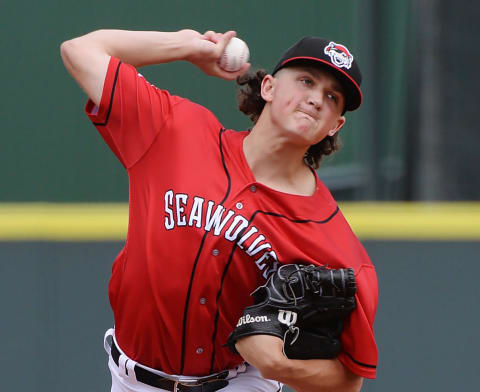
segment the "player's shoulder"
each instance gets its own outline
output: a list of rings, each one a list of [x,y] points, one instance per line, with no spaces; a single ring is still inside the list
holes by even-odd
[[[143,85],[147,86],[150,94],[154,92],[159,95],[163,95],[162,99],[168,101],[172,108],[175,107],[182,111],[185,116],[196,116],[195,119],[199,121],[206,119],[213,124],[220,124],[220,122],[215,114],[209,109],[203,105],[186,96],[179,94],[174,89],[162,87],[153,82],[146,77],[136,68],[130,64],[124,63],[112,56],[111,64],[112,72],[120,71],[118,77],[120,78],[140,81]]]

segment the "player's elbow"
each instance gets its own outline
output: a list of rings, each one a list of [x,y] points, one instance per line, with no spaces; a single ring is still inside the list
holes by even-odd
[[[71,39],[64,42],[60,45],[60,54],[65,66],[71,73],[78,68],[81,69],[90,65],[91,61],[95,53],[100,51],[98,43],[91,37],[96,36],[92,33],[86,35]]]
[[[353,375],[351,379],[348,382],[348,384],[347,389],[348,387],[350,391],[355,392],[360,392],[362,388],[364,378],[362,377],[354,375]]]
[[[360,392],[363,384],[363,378],[359,377],[357,377],[349,380],[345,380],[337,385],[334,390],[340,392]]]
[[[65,66],[71,73],[74,68],[75,64],[75,59],[78,55],[81,50],[81,44],[77,41],[80,39],[76,38],[70,40],[64,41],[60,46],[60,52],[62,60]]]
[[[264,378],[276,380],[285,384],[298,391],[307,392],[333,391],[340,392],[358,392],[362,389],[363,378],[354,374],[337,361],[323,360],[318,361],[314,360],[311,361],[279,360],[277,361],[264,362],[259,369]]]
[[[64,41],[60,46],[60,53],[62,60],[66,67],[69,60],[69,55],[71,51],[72,44],[70,40],[66,41]]]

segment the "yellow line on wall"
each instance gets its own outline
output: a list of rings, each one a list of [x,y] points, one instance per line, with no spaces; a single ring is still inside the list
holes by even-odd
[[[53,203],[2,203],[0,207],[0,239],[4,241],[33,240],[70,241],[96,241],[119,240],[125,239],[128,223],[128,205],[124,203],[78,203],[73,204]]]
[[[448,240],[480,240],[480,203],[470,202],[472,203],[461,202],[463,203],[344,203],[340,205],[345,216],[356,233],[362,239]]]
[[[342,211],[357,235],[362,239],[399,240],[480,240],[480,203],[354,203],[346,202],[340,204]],[[0,241],[94,241],[125,240],[128,223],[128,207],[126,203],[1,203],[0,208]]]

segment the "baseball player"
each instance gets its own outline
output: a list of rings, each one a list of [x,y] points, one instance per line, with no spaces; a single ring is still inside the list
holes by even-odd
[[[362,246],[351,230],[333,198],[314,171],[321,157],[336,149],[336,135],[345,122],[344,112],[359,108],[361,102],[360,75],[356,61],[345,46],[313,37],[302,40],[286,51],[271,74],[259,72],[246,75],[250,63],[237,72],[227,72],[218,67],[217,61],[235,32],[202,34],[192,30],[173,32],[140,32],[113,30],[100,30],[63,43],[60,50],[66,68],[89,97],[85,110],[102,137],[127,171],[129,178],[129,227],[125,246],[114,261],[109,287],[109,295],[116,327],[106,332],[105,342],[112,379],[112,391],[279,391],[284,383],[299,391],[359,391],[364,377],[376,378],[377,354],[373,326],[377,303],[377,283],[375,270]],[[264,334],[244,337],[236,343],[237,354],[227,347],[226,343],[244,308],[254,303],[250,294],[283,264],[299,262],[336,268],[354,268],[357,287],[356,308],[346,323],[341,337],[342,351],[336,358],[301,360],[287,358],[282,352],[282,339]],[[181,60],[189,61],[209,75],[232,81],[243,74],[240,108],[255,121],[251,130],[238,132],[226,129],[209,109],[151,84],[137,71],[138,67]]]

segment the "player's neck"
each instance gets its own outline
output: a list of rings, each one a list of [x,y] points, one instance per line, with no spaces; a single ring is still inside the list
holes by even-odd
[[[263,132],[257,125],[244,140],[243,147],[243,151],[247,162],[256,180],[257,181],[274,189],[287,193],[308,196],[312,195],[315,190],[315,178],[310,169],[304,162],[303,157],[305,152],[303,150],[291,145],[281,138],[276,139],[271,137],[268,132]]]

